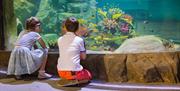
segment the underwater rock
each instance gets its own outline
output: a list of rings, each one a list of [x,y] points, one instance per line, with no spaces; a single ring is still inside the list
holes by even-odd
[[[24,25],[25,20],[31,16],[35,16],[38,11],[40,2],[42,0],[14,0],[14,8],[16,16],[20,19],[20,20]]]
[[[80,13],[87,12],[89,7],[88,8],[88,4],[86,2],[84,3],[75,3],[77,4],[72,3],[68,3],[68,5],[67,5],[70,10],[68,12],[76,13]]]
[[[93,11],[94,13],[95,11],[95,3],[90,3],[96,0],[93,0],[61,0],[41,0],[39,7],[39,9],[36,15],[43,23],[42,26],[43,32],[50,33],[54,32],[58,34],[61,30],[60,31],[61,22],[67,18],[68,17],[73,17],[71,16],[78,18],[86,18],[91,16]]]
[[[174,46],[174,44],[166,40],[160,38],[153,35],[149,35],[145,36],[142,36],[129,39],[128,39],[122,43],[122,44],[119,48],[114,51],[116,53],[138,53],[151,52],[155,52],[170,51],[174,51],[177,49]]]

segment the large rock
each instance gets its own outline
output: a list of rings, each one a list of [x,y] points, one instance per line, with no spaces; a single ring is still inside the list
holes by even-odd
[[[176,49],[173,43],[170,42],[164,39],[162,39],[153,35],[149,35],[145,36],[142,36],[129,39],[126,40],[119,48],[114,51],[116,53],[136,53],[151,52],[155,52],[170,51],[175,51]]]
[[[179,83],[180,77],[180,62],[179,64],[180,58],[180,52],[163,52],[159,53],[145,53],[125,54],[109,54],[111,53],[103,54],[88,54],[87,59],[88,60],[81,61],[81,63],[85,69],[87,69],[92,73],[93,77],[93,79],[96,79],[111,82],[118,82],[116,83],[123,82],[144,83]],[[57,52],[50,52],[48,56],[48,61],[46,67],[46,71],[51,74],[58,75],[56,66],[59,55]],[[10,52],[8,52],[0,51],[0,67],[7,68],[8,62],[10,56]]]
[[[107,80],[107,75],[109,74],[106,74],[106,70],[104,62],[104,54],[97,54],[99,55],[95,54],[91,54],[87,56],[87,60],[81,61],[81,63],[85,69],[87,69],[92,73],[93,79],[104,80],[108,81]]]
[[[110,82],[121,82],[140,83],[178,83],[180,78],[180,66],[179,62],[180,58],[180,53],[178,52],[163,52],[155,53],[144,53],[124,54],[114,54],[108,53],[104,55],[100,54],[92,54],[95,56],[89,55],[87,59],[87,60],[82,62],[83,66],[91,71],[94,77],[98,79],[104,80]]]
[[[175,53],[153,53],[149,53],[145,54],[129,54],[127,58],[127,64],[126,62],[127,68],[127,74],[129,82],[144,82],[142,83],[151,82],[160,82],[171,83],[175,83],[179,81],[178,78],[178,70],[180,69],[176,69],[179,67],[179,62],[178,55]]]
[[[104,63],[107,76],[107,81],[112,82],[127,82],[128,80],[127,75],[127,71],[126,62],[127,56],[124,54],[114,54],[110,55],[105,55],[104,58]]]

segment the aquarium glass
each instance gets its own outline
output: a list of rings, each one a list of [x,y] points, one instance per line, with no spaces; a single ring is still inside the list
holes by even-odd
[[[84,36],[80,36],[85,40],[87,50],[94,51],[105,51],[121,53],[132,52],[148,52],[171,51],[176,51],[180,50],[179,46],[180,42],[180,0],[14,0],[14,11],[16,15],[17,19],[17,35],[23,30],[26,19],[32,16],[36,16],[41,20],[42,24],[41,28],[43,29],[41,34],[47,45],[51,49],[58,52],[57,41],[58,38],[63,35],[61,31],[61,26],[62,22],[68,17],[76,17],[82,26],[86,28],[87,32]]]

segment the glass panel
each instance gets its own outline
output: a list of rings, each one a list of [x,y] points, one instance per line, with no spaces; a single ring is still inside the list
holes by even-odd
[[[41,20],[42,24],[42,31],[43,29],[42,35],[45,40],[47,45],[52,49],[57,50],[57,46],[56,42],[58,37],[62,36],[61,29],[61,25],[62,21],[71,16],[76,17],[82,25],[88,28],[88,34],[82,37],[85,39],[86,45],[87,50],[98,51],[109,51],[121,53],[132,52],[148,52],[171,51],[175,51],[180,50],[179,46],[180,42],[180,9],[179,5],[180,1],[178,0],[14,0],[15,13],[17,17],[17,29],[18,33],[23,30],[24,23],[27,18],[31,16],[36,16]]]

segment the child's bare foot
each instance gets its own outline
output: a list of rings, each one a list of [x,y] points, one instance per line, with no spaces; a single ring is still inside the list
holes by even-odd
[[[23,79],[21,75],[15,75],[15,79],[18,80],[22,80]]]
[[[39,71],[38,78],[39,79],[47,79],[52,77],[53,76],[47,73],[44,72],[46,71]]]

